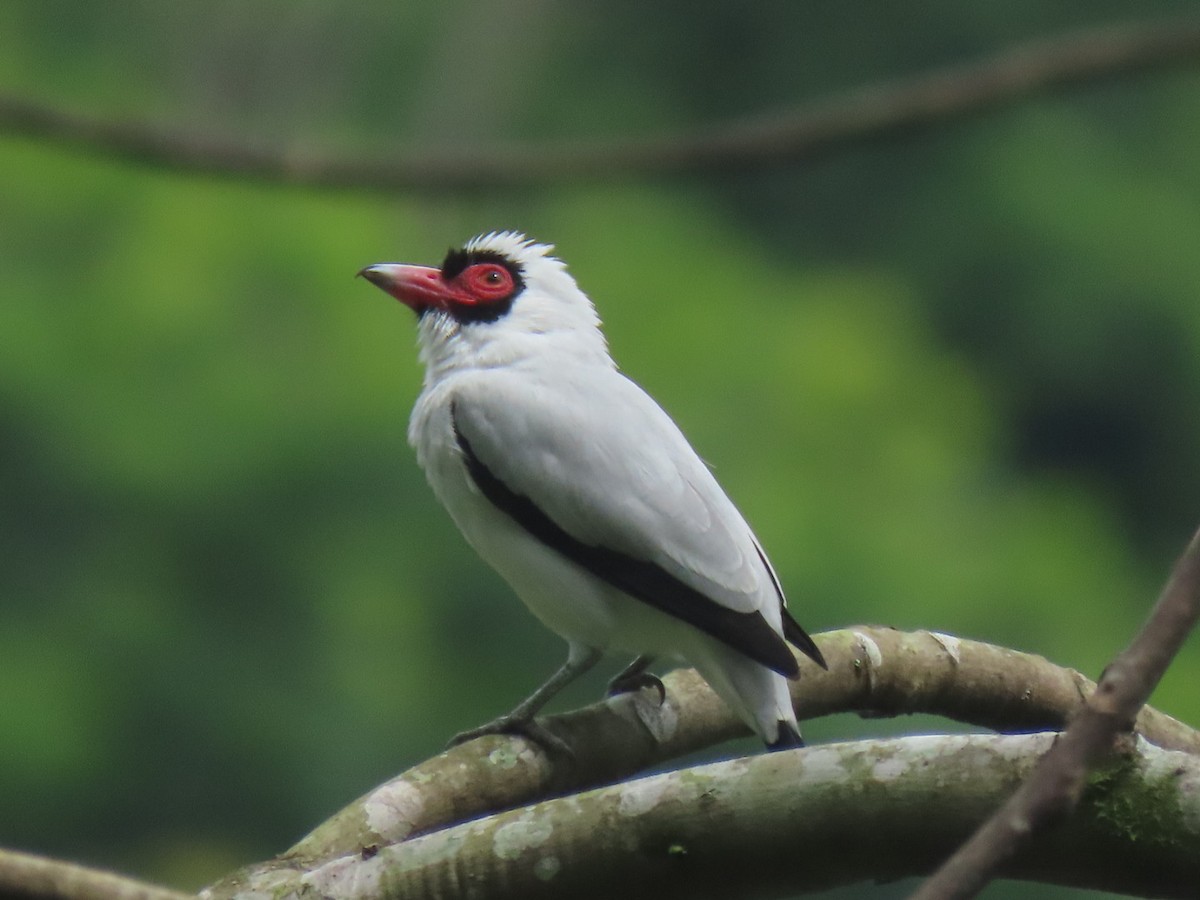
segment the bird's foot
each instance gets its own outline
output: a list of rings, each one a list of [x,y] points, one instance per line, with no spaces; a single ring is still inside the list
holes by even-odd
[[[515,735],[524,737],[537,744],[549,753],[574,758],[575,753],[568,743],[532,718],[510,715],[500,717],[479,727],[459,733],[451,739],[448,746],[453,747],[471,740],[488,735]]]
[[[628,674],[623,673],[612,679],[608,684],[607,695],[611,697],[626,693],[636,692],[644,688],[654,688],[659,694],[659,705],[665,702],[665,687],[659,677],[651,673],[643,671]]]

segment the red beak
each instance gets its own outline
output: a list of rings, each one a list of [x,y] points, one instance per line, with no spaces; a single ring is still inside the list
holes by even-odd
[[[394,264],[376,264],[364,268],[356,273],[419,313],[431,307],[445,309],[460,298],[457,291],[443,280],[439,269],[425,266]]]

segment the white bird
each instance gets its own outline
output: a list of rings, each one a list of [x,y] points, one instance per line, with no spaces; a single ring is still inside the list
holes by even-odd
[[[690,663],[772,750],[803,745],[786,682],[800,675],[789,642],[824,669],[825,662],[817,646],[788,613],[781,586],[756,537],[671,418],[640,387],[620,373],[610,356],[594,306],[546,246],[513,232],[493,232],[448,253],[440,268],[397,264],[370,265],[358,273],[417,312],[424,386],[412,413],[408,437],[435,493],[471,545],[507,582],[540,620],[569,643],[568,661],[510,714],[456,737],[455,742],[488,733],[519,732],[562,750],[565,746],[532,718],[563,686],[594,665],[605,651],[622,650],[639,657],[609,684],[613,693],[662,683],[645,671],[656,657],[669,656]]]

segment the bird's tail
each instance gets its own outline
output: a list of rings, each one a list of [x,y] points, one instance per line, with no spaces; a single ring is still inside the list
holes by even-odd
[[[781,720],[777,723],[778,735],[775,741],[767,744],[767,748],[772,751],[802,748],[806,745],[795,722],[788,722]]]
[[[804,746],[791,702],[787,678],[725,646],[714,641],[706,647],[706,653],[693,655],[690,660],[714,690],[760,737],[769,749],[787,749]]]

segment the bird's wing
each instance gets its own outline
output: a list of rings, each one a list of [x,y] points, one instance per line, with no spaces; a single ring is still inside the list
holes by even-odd
[[[774,621],[783,598],[748,526],[669,417],[638,387],[614,371],[589,369],[585,378],[573,381],[568,366],[552,377],[535,378],[493,370],[457,389],[452,410],[456,437],[470,476],[482,494],[533,536],[622,591],[688,623],[780,673],[793,677],[799,670]]]

